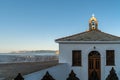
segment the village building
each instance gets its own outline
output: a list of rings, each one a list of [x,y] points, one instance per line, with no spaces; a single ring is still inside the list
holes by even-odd
[[[120,37],[109,34],[101,31],[99,28],[97,19],[93,16],[92,16],[89,21],[89,28],[87,31],[73,35],[61,38],[55,40],[55,42],[59,43],[59,53],[60,51],[59,58],[59,63],[63,63],[51,68],[47,69],[42,72],[42,75],[44,72],[44,75],[47,70],[55,80],[71,80],[68,78],[71,74],[75,74],[76,80],[105,80],[109,74],[110,70],[114,68],[119,79],[120,79]],[[96,77],[96,79],[93,79],[93,76]]]

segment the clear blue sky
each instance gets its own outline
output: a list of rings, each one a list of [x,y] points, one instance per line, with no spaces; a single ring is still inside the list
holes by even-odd
[[[44,49],[45,51],[46,49],[53,50],[58,50],[58,44],[54,42],[55,39],[66,36],[82,32],[88,30],[88,21],[92,14],[93,13],[94,13],[99,22],[99,29],[105,32],[115,35],[120,36],[120,0],[0,0],[0,52],[18,51],[21,50],[40,50]]]

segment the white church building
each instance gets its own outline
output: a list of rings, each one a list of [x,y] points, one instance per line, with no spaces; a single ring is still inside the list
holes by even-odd
[[[89,21],[89,30],[84,32],[69,36],[61,38],[56,40],[57,43],[59,43],[59,49],[60,53],[59,60],[60,63],[68,63],[71,67],[71,69],[73,69],[79,79],[80,78],[82,80],[89,80],[89,79],[91,76],[92,71],[94,71],[94,69],[97,73],[97,77],[98,75],[99,80],[106,80],[104,79],[108,76],[109,72],[113,66],[115,68],[116,72],[119,76],[120,79],[120,37],[115,36],[101,31],[102,30],[98,29],[98,23],[97,19],[93,16],[92,16]]]
[[[98,23],[97,19],[93,16],[92,16],[89,21],[89,30],[85,31],[81,33],[76,34],[69,36],[61,38],[55,40],[55,42],[59,43],[59,53],[60,51],[59,58],[59,63],[65,63],[52,68],[47,69],[42,72],[42,74],[44,73],[45,75],[45,71],[49,71],[49,72],[55,80],[67,80],[72,69],[76,75],[77,78],[79,78],[79,80],[105,80],[109,74],[111,69],[114,68],[119,79],[120,79],[120,37],[115,36],[101,31],[98,27]],[[93,73],[95,72],[97,76],[97,79],[92,79]]]

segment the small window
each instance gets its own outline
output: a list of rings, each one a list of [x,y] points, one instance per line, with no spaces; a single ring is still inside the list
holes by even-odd
[[[115,65],[115,57],[114,50],[107,50],[106,53],[106,64],[107,66],[111,66]]]
[[[72,65],[75,66],[81,66],[81,51],[79,50],[73,50],[72,53]]]

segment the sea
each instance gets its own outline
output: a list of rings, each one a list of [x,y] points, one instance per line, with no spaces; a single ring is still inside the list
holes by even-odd
[[[40,62],[47,61],[58,60],[58,55],[55,53],[30,53],[26,52],[28,53],[0,53],[0,64],[3,63],[1,64],[6,63],[14,63],[27,62]]]

